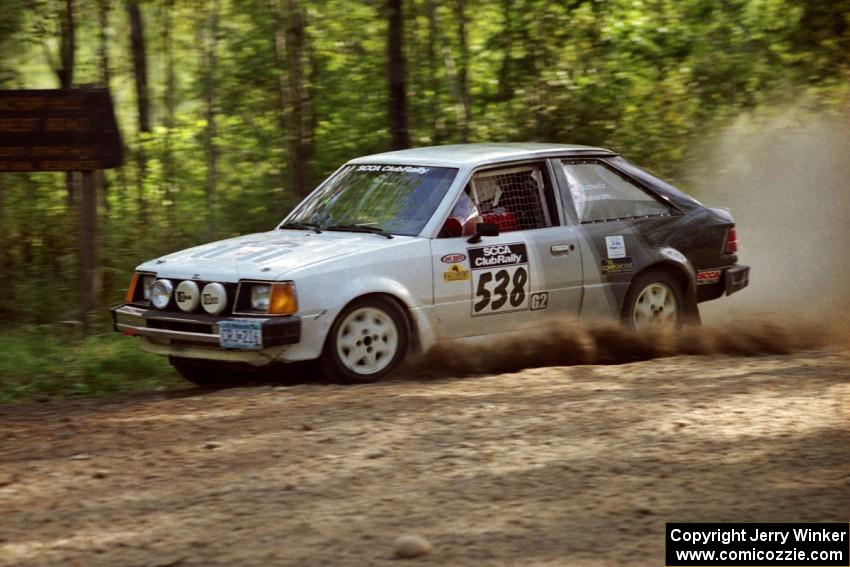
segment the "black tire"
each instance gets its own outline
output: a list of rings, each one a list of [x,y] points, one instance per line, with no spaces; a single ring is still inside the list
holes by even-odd
[[[169,361],[178,373],[184,378],[195,385],[205,388],[213,388],[217,389],[233,387],[246,384],[249,380],[244,370],[234,365],[212,361],[198,360],[174,357],[170,357]]]
[[[410,331],[407,317],[398,305],[391,299],[375,296],[357,300],[348,305],[339,315],[329,330],[322,355],[318,362],[319,368],[327,380],[342,384],[358,384],[374,382],[383,378],[397,368],[407,354],[410,342]],[[340,349],[340,330],[343,324],[350,325],[349,317],[356,313],[371,312],[368,310],[377,310],[383,313],[394,325],[396,347],[393,354],[380,362],[380,368],[371,373],[365,364],[363,370],[356,372],[349,367],[359,351],[352,354],[348,364],[341,358],[340,350],[345,351],[345,344]],[[370,342],[361,347],[361,343],[357,342],[357,348],[368,348],[370,344],[376,347],[386,347],[388,335],[382,335],[381,328],[390,331],[387,321],[382,318],[383,326],[377,327],[374,334],[367,338]]]
[[[649,270],[638,275],[632,282],[624,299],[621,320],[625,327],[637,333],[645,332],[654,326],[656,321],[659,323],[667,317],[664,312],[664,305],[646,304],[642,302],[648,300],[646,295],[641,299],[642,293],[653,285],[662,286],[669,292],[670,300],[675,304],[675,319],[672,323],[675,330],[679,330],[688,316],[684,293],[680,282],[668,272],[660,270]],[[649,324],[639,322],[646,319],[645,313],[647,309],[652,312],[657,319],[653,319]],[[665,302],[667,308],[669,314],[669,304]]]

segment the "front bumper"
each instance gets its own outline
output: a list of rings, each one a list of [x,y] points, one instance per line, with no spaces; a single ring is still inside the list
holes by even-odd
[[[235,317],[217,317],[199,314],[189,314],[162,312],[131,305],[120,305],[110,309],[114,329],[118,332],[130,336],[146,337],[157,342],[178,346],[200,346],[210,348],[220,348],[219,327],[221,321],[246,319]],[[262,348],[285,345],[296,344],[301,340],[301,320],[299,316],[292,315],[283,317],[271,317],[259,319],[262,323]]]

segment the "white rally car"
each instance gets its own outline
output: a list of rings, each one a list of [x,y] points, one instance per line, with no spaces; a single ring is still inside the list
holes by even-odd
[[[395,369],[409,351],[425,351],[439,341],[511,331],[551,315],[617,318],[636,330],[698,320],[697,303],[737,291],[747,285],[749,268],[737,265],[737,240],[733,220],[726,210],[708,208],[607,149],[549,144],[471,144],[406,150],[356,158],[337,170],[271,231],[237,237],[173,253],[137,266],[124,303],[111,310],[116,331],[141,338],[144,350],[167,356],[184,377],[198,384],[232,383],[246,367],[316,359],[326,376],[344,383],[375,381]]]

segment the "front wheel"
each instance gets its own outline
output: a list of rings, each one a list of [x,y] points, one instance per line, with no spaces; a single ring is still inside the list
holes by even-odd
[[[668,273],[659,271],[650,271],[640,275],[633,280],[625,299],[623,308],[622,319],[625,326],[639,334],[643,334],[655,330],[669,329],[678,330],[682,326],[684,315],[684,294],[678,281]]]
[[[344,309],[331,327],[320,362],[321,369],[328,379],[341,383],[366,383],[376,381],[391,373],[401,362],[408,350],[409,332],[406,318],[402,311],[392,300],[379,297],[372,297],[355,301]]]

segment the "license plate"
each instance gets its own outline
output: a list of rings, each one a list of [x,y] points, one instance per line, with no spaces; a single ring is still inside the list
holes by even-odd
[[[262,349],[262,326],[261,321],[247,320],[237,320],[233,321],[223,321],[219,323],[219,338],[220,346],[224,348],[238,349],[257,350]]]

